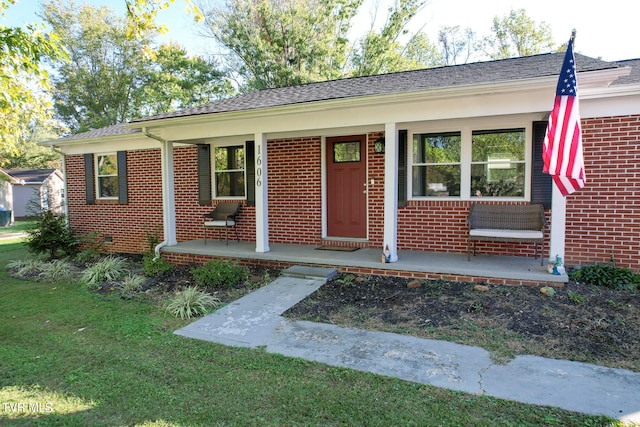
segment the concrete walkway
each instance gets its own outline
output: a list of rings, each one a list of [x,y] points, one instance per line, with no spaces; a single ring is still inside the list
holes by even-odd
[[[423,339],[390,333],[374,332],[304,321],[292,321],[282,317],[282,313],[316,290],[335,274],[335,270],[296,266],[289,269],[273,282],[221,309],[175,332],[179,335],[234,346],[254,348],[263,345],[268,352],[369,372],[454,390],[497,397],[531,404],[551,406],[588,414],[602,414],[627,422],[640,424],[640,374],[627,370],[607,368],[583,363],[549,359],[533,356],[519,356],[506,365],[496,365],[484,349],[442,341]]]
[[[17,232],[15,233],[8,233],[0,234],[0,240],[5,240],[21,238],[28,236],[28,233],[24,232]]]

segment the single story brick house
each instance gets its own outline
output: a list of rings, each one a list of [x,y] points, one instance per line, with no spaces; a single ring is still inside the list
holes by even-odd
[[[153,116],[48,142],[64,155],[70,227],[82,232],[99,231],[113,252],[145,252],[149,234],[158,230],[162,246],[203,239],[202,216],[220,201],[238,200],[243,206],[236,223],[240,241],[255,242],[255,252],[269,252],[271,243],[389,248],[393,262],[399,250],[463,253],[467,251],[467,216],[472,203],[543,203],[551,220],[553,192],[550,177],[542,173],[542,143],[563,57],[562,52],[525,57],[323,82],[252,92],[198,107]],[[640,123],[640,60],[608,62],[576,54],[587,186],[567,198],[563,229],[553,232],[565,237],[545,255],[558,250],[572,265],[614,259],[620,264],[640,270]],[[481,250],[498,255],[532,256],[531,244],[489,243]]]

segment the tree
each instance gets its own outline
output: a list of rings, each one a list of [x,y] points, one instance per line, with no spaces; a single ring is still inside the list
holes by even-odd
[[[228,68],[234,72],[245,90],[279,87],[342,77],[346,65],[349,45],[348,34],[350,22],[363,0],[228,0],[220,7],[214,6],[212,2],[205,3],[199,7],[204,11],[207,34],[221,44],[229,53],[227,60]]]
[[[469,28],[462,30],[459,25],[451,27],[442,27],[439,31],[438,41],[444,65],[451,65],[466,64],[477,50],[475,33]]]
[[[526,15],[525,9],[512,10],[509,14],[500,18],[494,16],[492,28],[493,34],[485,38],[483,42],[483,51],[493,59],[501,59],[538,54],[555,50],[550,26],[544,22],[537,23]]]
[[[189,58],[184,50],[175,45],[163,47],[156,51],[152,48],[151,41],[154,33],[138,33],[135,38],[130,37],[125,19],[117,15],[107,7],[77,6],[71,1],[64,4],[51,0],[43,4],[43,17],[56,33],[65,35],[64,44],[69,53],[69,61],[54,63],[55,71],[53,96],[57,115],[74,132],[81,132],[128,121],[134,118],[201,104],[228,94],[232,87],[215,68],[215,63],[199,58]]]
[[[373,75],[389,72],[402,71],[413,68],[417,65],[415,61],[419,56],[415,55],[413,60],[405,54],[406,47],[399,42],[400,36],[407,34],[406,26],[420,9],[424,6],[424,0],[399,0],[396,6],[389,9],[389,14],[385,24],[378,33],[372,28],[359,42],[359,47],[352,58],[353,74],[358,76]],[[419,45],[413,44],[414,49]]]
[[[35,254],[48,254],[49,259],[54,259],[61,252],[67,255],[73,255],[78,252],[79,241],[75,233],[68,227],[64,216],[57,214],[51,210],[47,210],[37,214],[37,220],[28,230],[29,237],[27,237],[26,244],[29,251]]]
[[[196,105],[201,105],[226,96],[232,93],[234,89],[224,73],[217,70],[215,62],[207,60],[201,57],[189,57],[185,49],[176,44],[161,45],[154,57],[154,61],[145,70],[142,85],[144,103],[141,113],[147,115],[171,111]]]
[[[166,26],[162,25],[158,26],[155,21],[158,10],[162,10],[171,6],[176,0],[125,0],[125,4],[127,9],[127,16],[128,20],[127,33],[130,38],[134,38],[140,35],[144,35],[153,32],[158,32],[163,33],[167,31]],[[192,0],[184,0],[185,4],[186,12],[192,14],[196,22],[201,21],[204,17],[199,8],[194,4]]]
[[[149,43],[150,35],[140,35],[135,39],[131,39],[126,36],[125,21],[105,6],[98,8],[86,5],[78,6],[71,0],[65,4],[51,0],[43,3],[43,17],[56,34],[64,35],[64,44],[69,54],[69,61],[55,63],[56,73],[54,80],[53,96],[57,115],[74,132],[81,132],[123,122],[131,118],[140,108],[141,99],[133,88],[140,85],[140,74],[144,71],[147,61],[145,50]]]
[[[0,153],[0,157],[3,161],[2,167],[6,169],[17,169],[24,168],[29,169],[52,168],[61,168],[60,155],[49,148],[38,145],[38,141],[56,138],[64,132],[60,131],[55,131],[38,128],[34,132],[28,139],[19,141],[15,146],[13,153]]]
[[[49,121],[52,115],[50,100],[41,92],[50,86],[47,72],[43,65],[44,58],[62,59],[66,56],[55,35],[45,34],[42,28],[35,25],[28,25],[24,28],[0,26],[0,155],[0,166],[6,165],[8,157],[16,156],[18,146],[27,140],[33,129],[40,123]],[[9,6],[14,4],[16,0],[1,0],[0,5],[0,13],[2,17]]]
[[[419,32],[413,36],[406,45],[404,54],[410,65],[409,64],[410,69],[428,68],[440,66],[444,64],[442,54],[439,50],[437,45],[433,44],[425,33]]]

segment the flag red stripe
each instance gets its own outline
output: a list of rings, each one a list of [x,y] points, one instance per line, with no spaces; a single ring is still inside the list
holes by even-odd
[[[585,182],[580,120],[577,92],[575,64],[575,59],[573,53],[573,37],[569,43],[557,85],[553,108],[550,115],[544,142],[542,155],[544,163],[543,171],[552,175],[553,180],[560,191],[565,196],[583,187]]]
[[[559,138],[557,141],[565,141],[570,127],[571,113],[572,97],[563,96],[559,98],[560,111],[557,113],[562,115],[561,126],[561,130]],[[557,150],[553,150],[556,155],[556,162],[555,173],[558,175],[564,175],[564,171],[566,170],[563,165],[565,158],[565,148],[564,143],[560,142]]]

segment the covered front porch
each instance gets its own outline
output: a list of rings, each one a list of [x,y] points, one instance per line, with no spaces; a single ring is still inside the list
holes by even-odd
[[[227,246],[224,240],[208,240],[205,246],[204,240],[192,240],[161,248],[162,256],[171,262],[179,264],[201,263],[210,258],[219,258],[234,259],[245,264],[254,263],[281,268],[292,265],[309,265],[335,268],[339,271],[360,274],[391,275],[424,279],[442,279],[456,281],[482,282],[492,284],[543,286],[563,286],[568,280],[567,274],[557,275],[549,274],[546,266],[540,266],[540,260],[528,257],[497,256],[478,254],[468,262],[466,254],[454,253],[437,253],[418,251],[398,250],[398,262],[381,264],[381,252],[377,249],[361,248],[351,252],[336,250],[322,250],[317,246],[271,243],[269,252],[256,252],[255,242],[243,242],[229,241]]]

